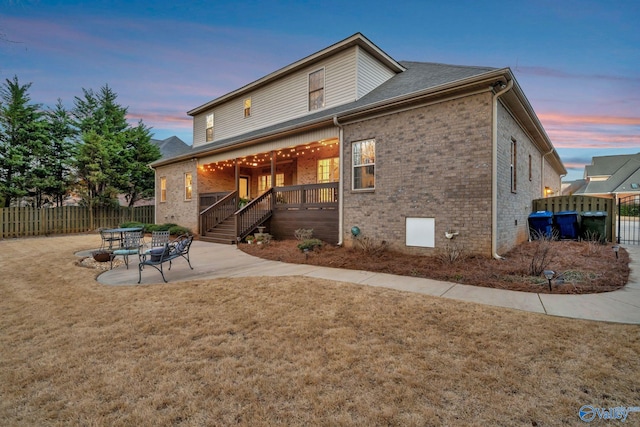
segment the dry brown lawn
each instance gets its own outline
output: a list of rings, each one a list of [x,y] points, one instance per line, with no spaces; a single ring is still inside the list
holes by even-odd
[[[300,277],[277,278],[267,277],[209,280],[143,286],[109,287],[95,282],[96,271],[79,265],[73,252],[90,248],[96,236],[71,236],[0,241],[0,426],[117,426],[158,425],[194,426],[327,425],[462,425],[535,426],[582,425],[577,410],[586,403],[599,407],[640,405],[640,327],[566,319],[383,289]],[[630,413],[627,424],[640,424],[640,413]]]

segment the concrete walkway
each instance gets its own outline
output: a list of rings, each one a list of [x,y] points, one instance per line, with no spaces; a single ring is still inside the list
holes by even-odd
[[[251,256],[233,246],[194,241],[191,248],[190,258],[194,270],[189,269],[185,260],[177,259],[170,271],[165,269],[165,276],[170,283],[190,280],[203,279],[261,276],[304,276],[394,289],[471,302],[563,317],[633,324],[640,324],[640,247],[630,246],[626,248],[631,258],[631,276],[628,284],[621,290],[605,293],[581,295],[566,295],[540,294],[487,288],[428,279],[300,264],[291,264],[265,260]],[[117,286],[136,285],[138,280],[137,263],[132,263],[128,270],[123,266],[106,272],[97,277],[100,283]],[[142,284],[163,284],[160,273],[148,267],[142,273]]]

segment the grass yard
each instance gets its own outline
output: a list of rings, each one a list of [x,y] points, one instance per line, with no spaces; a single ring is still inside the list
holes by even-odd
[[[96,270],[80,266],[73,252],[92,247],[96,235],[71,236],[0,241],[0,426],[107,426],[174,425],[178,426],[369,425],[423,426],[427,425],[528,426],[583,425],[577,411],[585,404],[603,408],[640,405],[640,327],[558,318],[390,290],[299,277],[205,280],[149,286],[107,287],[95,282]],[[628,425],[640,424],[640,413],[628,414]],[[617,421],[595,422],[591,425],[609,425]]]

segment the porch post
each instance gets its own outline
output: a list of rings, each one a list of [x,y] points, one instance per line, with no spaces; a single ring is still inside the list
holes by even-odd
[[[235,191],[239,191],[239,176],[240,178],[239,169],[239,165],[238,158],[236,158],[234,159],[235,167]]]
[[[275,187],[276,181],[275,182],[276,168],[276,152],[272,150],[270,153],[271,161],[271,188]]]

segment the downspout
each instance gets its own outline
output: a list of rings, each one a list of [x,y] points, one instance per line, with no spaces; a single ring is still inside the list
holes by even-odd
[[[158,224],[157,218],[158,212],[158,200],[160,199],[159,194],[158,195],[156,184],[157,186],[157,170],[154,168],[149,164],[147,166],[152,170],[154,171],[154,224]]]
[[[339,231],[339,239],[337,245],[342,247],[343,243],[343,225],[344,221],[343,204],[343,191],[342,193],[344,175],[343,150],[343,127],[338,121],[337,116],[333,116],[333,121],[334,125],[339,128],[339,163],[340,167],[339,172],[338,203],[339,217],[339,225],[338,223]]]
[[[542,157],[541,172],[541,192],[544,198],[545,197],[547,196],[544,190],[545,188],[545,184],[544,186],[545,180],[545,157],[551,154],[555,151],[555,148],[551,148],[551,150],[543,155]]]
[[[491,246],[492,256],[496,259],[503,259],[505,258],[497,254],[497,230],[498,216],[497,212],[498,208],[498,135],[498,121],[497,116],[498,112],[497,103],[500,96],[510,90],[513,86],[513,80],[510,80],[504,88],[494,94],[493,96],[492,109],[492,154],[493,158],[492,165],[492,229]]]

